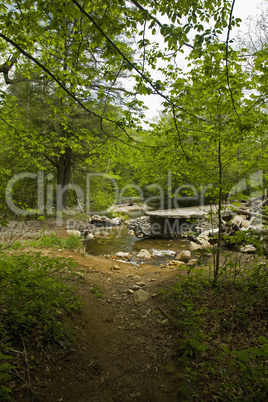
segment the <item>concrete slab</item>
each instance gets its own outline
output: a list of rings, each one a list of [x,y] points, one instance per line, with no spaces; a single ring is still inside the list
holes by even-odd
[[[205,205],[203,206],[189,207],[174,209],[164,210],[148,211],[147,210],[146,215],[151,217],[169,219],[192,219],[201,218],[208,215],[211,211],[215,214],[216,214],[218,209],[218,205]],[[230,207],[225,209],[224,213],[229,212],[230,212]]]

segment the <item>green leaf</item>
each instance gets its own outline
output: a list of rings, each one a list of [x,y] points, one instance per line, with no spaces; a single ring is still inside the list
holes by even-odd
[[[268,339],[267,338],[263,336],[259,336],[257,339],[259,343],[264,344],[262,345],[267,344],[268,344]]]

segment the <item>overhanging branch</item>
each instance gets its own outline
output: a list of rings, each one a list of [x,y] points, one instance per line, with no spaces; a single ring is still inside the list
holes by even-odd
[[[89,109],[66,87],[53,73],[38,60],[26,51],[18,44],[4,34],[0,33],[0,37],[17,49],[19,52],[32,61],[37,65],[48,75],[71,97],[76,103],[80,105],[82,109],[91,114],[100,120],[102,129],[103,127],[103,121],[106,121],[112,123],[122,131],[123,131],[126,136],[132,141],[137,142],[128,134],[126,130],[119,121],[115,121],[115,120],[104,117]],[[105,131],[103,132],[108,135]]]
[[[227,83],[230,94],[233,107],[236,114],[239,120],[240,120],[240,117],[237,111],[234,98],[233,96],[233,92],[230,84],[229,69],[228,59],[229,53],[229,48],[230,34],[232,25],[233,13],[235,2],[235,0],[233,0],[232,3],[229,19],[228,29],[226,43],[226,53],[225,57],[226,67],[226,73]]]
[[[79,3],[77,0],[72,0],[73,2],[79,9],[91,22],[103,36],[107,41],[130,67],[137,72],[138,75],[154,90],[156,94],[163,98],[166,101],[173,107],[180,110],[186,114],[198,120],[205,121],[204,119],[191,113],[182,107],[177,105],[171,101],[169,97],[165,95],[161,92],[159,90],[147,76],[127,57],[113,41],[104,31],[92,17]]]
[[[164,25],[155,17],[151,14],[150,14],[148,10],[147,10],[135,0],[131,0],[132,3],[141,11],[147,16],[149,16],[151,20],[153,20],[160,28],[164,28]],[[179,50],[180,49],[184,46],[190,47],[191,49],[195,49],[194,48],[192,45],[185,43],[184,43],[180,46]]]

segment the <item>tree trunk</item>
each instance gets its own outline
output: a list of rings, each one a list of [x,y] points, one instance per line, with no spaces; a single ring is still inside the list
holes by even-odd
[[[218,280],[220,268],[220,261],[222,230],[222,218],[221,214],[222,204],[222,171],[221,150],[221,141],[219,138],[218,149],[218,158],[219,178],[219,188],[218,209],[218,219],[219,229],[217,246],[216,255],[216,262],[214,268],[214,278],[213,282],[214,286],[216,285]]]
[[[61,155],[58,160],[57,169],[57,209],[58,211],[62,211],[66,206],[68,194],[68,187],[70,182],[71,176],[72,156],[72,152],[71,148],[67,147],[66,146],[64,154]]]

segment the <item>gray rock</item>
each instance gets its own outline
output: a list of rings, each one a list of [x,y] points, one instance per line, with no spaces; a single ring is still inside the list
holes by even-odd
[[[245,253],[254,253],[256,251],[256,247],[253,245],[245,245],[247,246],[240,247],[240,252]]]
[[[94,234],[92,233],[88,233],[85,238],[86,240],[90,240],[94,239]]]
[[[131,294],[134,294],[134,290],[130,289],[129,288],[127,292]]]
[[[245,219],[245,220],[242,221],[241,226],[242,229],[249,229],[250,225],[251,225],[251,221]]]
[[[108,227],[117,226],[121,224],[121,222],[120,218],[113,218],[111,219],[105,216],[95,215],[89,219],[89,221],[92,225],[93,224],[98,227]]]
[[[145,291],[141,289],[138,290],[138,291],[134,293],[133,298],[134,302],[139,303],[144,303],[148,300],[149,296],[149,292]]]
[[[81,236],[81,232],[77,230],[67,230],[67,234],[71,236],[71,235],[75,236],[79,236],[80,237]]]
[[[130,229],[134,230],[136,237],[141,238],[146,238],[151,237],[152,233],[151,234],[151,229],[150,218],[148,217],[140,217],[142,218],[137,218],[135,221],[131,223]]]
[[[194,252],[194,251],[207,249],[212,247],[212,246],[209,242],[205,243],[205,242],[201,244],[197,244],[197,243],[191,241],[189,247],[188,247],[190,251]]]
[[[169,262],[169,266],[178,267],[182,265],[185,265],[185,262],[176,260],[172,260]]]
[[[196,243],[192,241],[191,241],[189,246],[189,250],[193,252],[199,250],[203,249],[202,248],[202,247],[201,245]]]
[[[218,234],[219,230],[218,228],[211,228],[211,229],[204,231],[196,238],[196,240],[202,247],[202,249],[206,248],[210,248],[211,246],[210,242],[209,241],[210,238],[213,237]]]
[[[187,250],[185,250],[181,251],[176,257],[176,260],[182,261],[187,263],[191,258],[191,251]]]
[[[219,232],[219,228],[213,228],[209,230],[209,236],[212,237],[218,234]],[[224,226],[225,223],[223,221],[222,225]]]
[[[202,232],[197,238],[197,241],[202,245],[210,243],[209,242],[209,232],[211,231],[206,231]]]
[[[136,285],[140,287],[142,287],[146,286],[146,283],[144,282],[137,282]]]
[[[145,249],[143,249],[137,254],[137,258],[141,258],[150,259],[152,257],[149,251]]]
[[[196,259],[191,259],[191,261],[190,259],[186,265],[189,266],[193,266],[197,264],[198,260]]]
[[[117,217],[112,219],[111,218],[110,222],[112,226],[117,226],[121,224],[121,222],[120,218]]]
[[[129,258],[129,253],[125,252],[117,252],[116,255],[116,257],[123,258]]]

